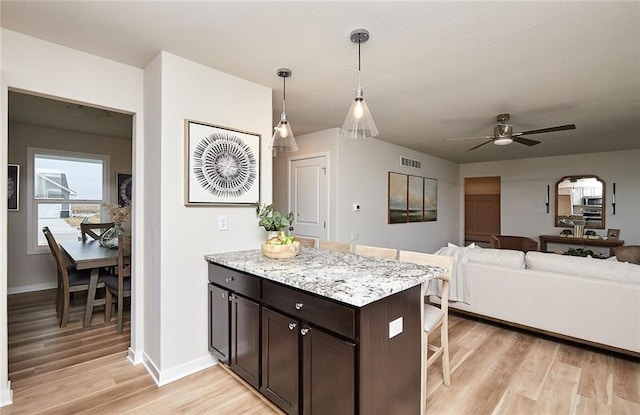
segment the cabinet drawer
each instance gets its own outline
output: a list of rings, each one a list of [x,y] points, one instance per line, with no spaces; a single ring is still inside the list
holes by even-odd
[[[301,320],[303,320],[352,339],[355,339],[355,310],[346,306],[341,305],[325,299],[320,298],[296,289],[282,286],[276,283],[264,280],[263,283],[263,303]]]
[[[255,300],[259,299],[260,287],[260,280],[256,277],[215,264],[209,263],[209,273],[208,277],[210,282]]]

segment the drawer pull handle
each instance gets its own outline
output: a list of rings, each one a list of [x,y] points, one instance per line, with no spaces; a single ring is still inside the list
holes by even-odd
[[[294,330],[296,328],[297,324],[295,323],[288,323],[290,324],[288,326],[290,330]]]
[[[296,310],[298,310],[302,309],[303,305],[303,303],[296,303],[295,306]]]
[[[305,336],[309,331],[311,329],[307,328],[304,328],[300,330],[301,335]]]
[[[225,280],[227,282],[231,282],[235,281],[235,277],[226,277]]]
[[[224,298],[226,298],[226,293],[221,293],[221,297]]]

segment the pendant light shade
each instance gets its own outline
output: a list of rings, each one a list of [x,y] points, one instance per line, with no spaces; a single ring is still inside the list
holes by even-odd
[[[355,96],[346,118],[340,131],[340,135],[344,138],[354,139],[369,138],[377,136],[379,132],[374,122],[363,95],[363,90],[360,82],[361,60],[360,46],[369,39],[369,32],[364,29],[357,29],[351,32],[350,37],[351,41],[358,44],[358,84]]]
[[[294,152],[299,150],[290,124],[287,119],[286,112],[286,78],[291,76],[292,73],[290,69],[285,68],[277,69],[277,75],[283,78],[283,108],[280,120],[278,124],[274,129],[274,133],[267,148],[273,151],[274,156],[276,152]]]

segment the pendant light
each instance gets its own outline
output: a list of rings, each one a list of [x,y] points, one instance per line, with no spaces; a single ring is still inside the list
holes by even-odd
[[[351,41],[358,44],[358,84],[355,97],[352,103],[346,118],[340,131],[340,135],[345,138],[355,139],[366,138],[371,138],[377,136],[379,132],[376,127],[370,112],[363,96],[363,90],[360,82],[361,60],[361,44],[369,40],[369,32],[364,29],[357,29],[351,32],[350,37]]]
[[[280,121],[274,129],[274,133],[268,145],[268,149],[272,150],[275,156],[275,152],[293,152],[298,151],[298,149],[291,126],[287,119],[286,112],[286,78],[291,77],[292,71],[287,68],[281,68],[277,70],[277,75],[283,78],[283,108]]]

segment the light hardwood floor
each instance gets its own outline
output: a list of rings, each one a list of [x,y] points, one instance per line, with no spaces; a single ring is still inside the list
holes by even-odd
[[[142,366],[132,366],[125,356],[129,341],[129,325],[121,336],[116,333],[115,321],[105,325],[102,313],[96,313],[89,329],[81,329],[82,307],[77,305],[72,308],[69,325],[63,329],[57,328],[52,295],[47,301],[46,293],[9,296],[9,354],[10,376],[14,393],[14,404],[0,409],[0,415],[29,414],[207,414],[224,415],[247,414],[258,415],[276,413],[218,365],[158,389]],[[427,384],[427,413],[435,414],[640,414],[640,364],[638,360],[464,317],[452,315],[450,319],[450,337],[452,386],[443,387],[440,363],[430,366]]]

